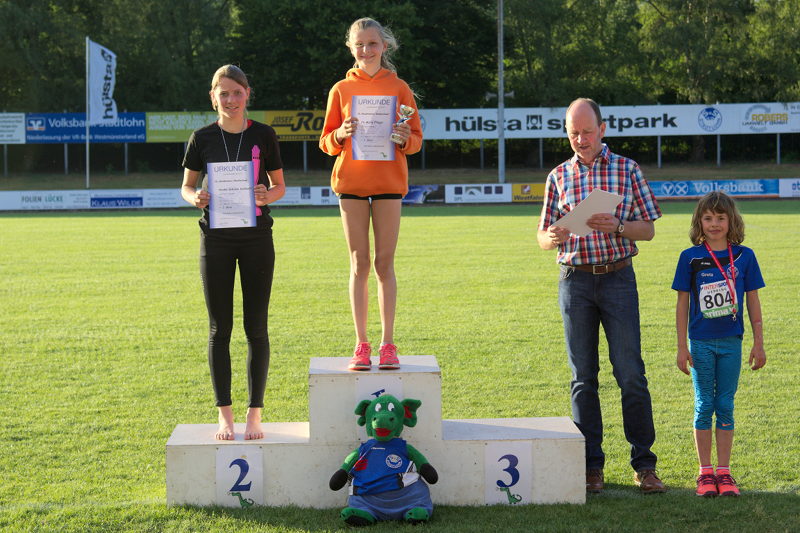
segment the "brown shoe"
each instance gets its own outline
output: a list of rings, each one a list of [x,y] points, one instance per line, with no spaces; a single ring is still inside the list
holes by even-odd
[[[644,494],[659,493],[663,493],[667,491],[667,488],[657,475],[655,469],[643,469],[636,472],[634,476],[634,481]]]
[[[601,493],[604,488],[604,477],[602,469],[594,468],[586,470],[586,491],[589,493]]]

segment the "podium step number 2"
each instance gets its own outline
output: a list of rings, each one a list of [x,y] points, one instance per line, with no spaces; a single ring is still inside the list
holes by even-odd
[[[261,446],[224,446],[217,449],[216,454],[216,501],[218,505],[230,507],[246,507],[265,504],[264,497],[263,452]]]

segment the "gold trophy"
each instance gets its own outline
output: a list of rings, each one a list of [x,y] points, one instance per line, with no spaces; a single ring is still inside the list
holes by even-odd
[[[395,123],[399,125],[409,120],[415,111],[412,107],[404,105],[400,105],[399,109],[397,113],[400,119]],[[406,141],[396,133],[391,133],[391,141],[397,144],[402,144]]]

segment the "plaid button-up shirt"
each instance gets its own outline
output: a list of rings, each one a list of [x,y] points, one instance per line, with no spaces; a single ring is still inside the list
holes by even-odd
[[[611,152],[604,143],[601,151],[589,167],[580,163],[576,155],[555,168],[548,176],[545,187],[544,200],[538,230],[545,230],[587,197],[592,190],[597,188],[623,196],[623,200],[613,214],[622,221],[642,220],[653,221],[661,217],[661,212],[649,186],[636,162]],[[584,238],[572,234],[568,240],[558,246],[557,262],[566,265],[582,265],[611,263],[638,254],[635,242],[620,235],[594,231]]]

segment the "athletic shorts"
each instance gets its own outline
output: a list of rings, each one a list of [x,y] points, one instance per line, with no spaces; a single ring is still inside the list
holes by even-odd
[[[364,200],[368,201],[393,199],[402,199],[404,195],[398,194],[378,194],[366,196],[360,196],[349,194],[342,193],[338,195],[339,199],[345,199]]]

